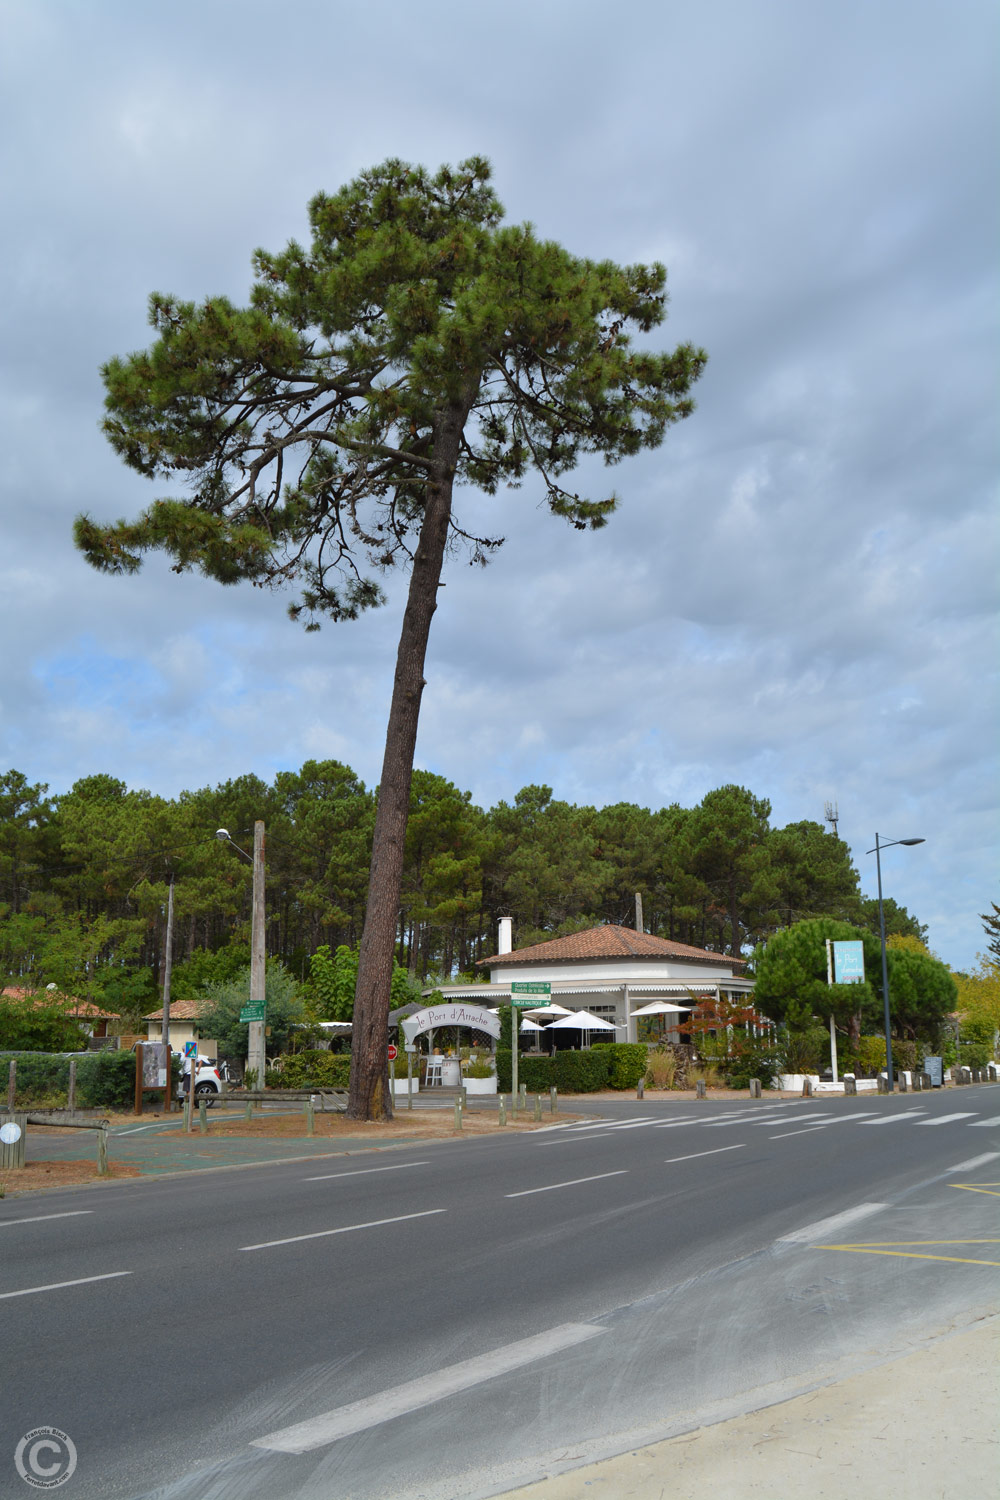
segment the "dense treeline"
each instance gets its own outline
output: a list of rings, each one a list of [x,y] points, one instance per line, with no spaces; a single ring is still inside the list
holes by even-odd
[[[205,979],[225,979],[247,959],[252,872],[236,851],[214,837],[222,826],[244,850],[251,846],[254,819],[263,818],[267,832],[267,949],[300,978],[317,947],[356,943],[363,926],[375,796],[347,765],[308,760],[298,772],[280,772],[270,785],[252,775],[166,799],[104,775],[86,776],[58,797],[13,769],[0,777],[0,970],[8,984],[48,985],[135,1015],[155,1004],[161,975],[168,880],[175,888],[174,998],[192,995]],[[414,773],[398,936],[398,961],[420,977],[468,972],[495,949],[497,918],[511,914],[519,946],[604,921],[632,925],[638,891],[648,932],[719,951],[745,951],[801,918],[827,916],[873,927],[873,903],[862,899],[847,845],[813,821],[772,828],[769,802],[738,786],[722,786],[689,810],[675,804],[653,811],[626,802],[598,809],[559,801],[548,787],[530,786],[486,811],[438,774]],[[922,938],[918,923],[890,901],[886,911],[890,930]]]

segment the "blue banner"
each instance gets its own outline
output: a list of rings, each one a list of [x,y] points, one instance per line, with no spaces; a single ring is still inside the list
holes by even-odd
[[[863,982],[865,978],[864,967],[863,945],[862,941],[834,941],[832,945],[834,966],[834,982],[840,984]]]

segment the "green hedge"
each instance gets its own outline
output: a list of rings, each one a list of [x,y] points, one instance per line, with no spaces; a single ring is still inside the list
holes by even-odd
[[[334,1054],[324,1049],[316,1049],[283,1056],[280,1068],[268,1068],[264,1087],[283,1088],[349,1088],[351,1058],[349,1053]]]
[[[518,1077],[519,1085],[524,1084],[530,1093],[547,1093],[554,1081],[549,1057],[520,1053],[518,1064]],[[510,1049],[497,1049],[496,1058],[498,1092],[512,1092],[512,1054]]]
[[[646,1044],[611,1043],[597,1045],[590,1051],[559,1050],[551,1057],[520,1053],[518,1068],[519,1084],[524,1084],[529,1093],[546,1093],[553,1084],[563,1093],[584,1093],[612,1089],[624,1091],[634,1089],[645,1072],[647,1060]],[[497,1049],[498,1091],[510,1093],[512,1086],[511,1049]]]
[[[601,1045],[612,1054],[612,1058],[609,1076],[609,1085],[613,1090],[634,1090],[645,1073],[648,1060],[648,1049],[645,1044],[611,1043]]]
[[[65,1053],[0,1052],[0,1086],[5,1085],[10,1059],[17,1059],[16,1106],[29,1106],[36,1101],[52,1102],[54,1096],[68,1098],[70,1060],[76,1059],[76,1106],[83,1109],[129,1109],[134,1105],[136,1055],[132,1051],[104,1050],[99,1052]],[[174,1092],[181,1075],[181,1059],[175,1052],[172,1057],[172,1081]],[[159,1101],[163,1095],[147,1090],[143,1099]]]

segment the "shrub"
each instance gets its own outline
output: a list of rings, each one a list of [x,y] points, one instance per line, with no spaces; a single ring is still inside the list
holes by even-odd
[[[518,1077],[519,1085],[525,1085],[528,1091],[534,1093],[545,1093],[556,1081],[552,1067],[552,1061],[549,1057],[520,1053],[518,1063]],[[512,1088],[512,1055],[510,1049],[497,1049],[496,1056],[497,1087],[500,1092],[510,1092]]]
[[[350,1054],[333,1054],[323,1049],[314,1049],[295,1054],[286,1055],[279,1059],[281,1066],[268,1069],[265,1086],[290,1089],[315,1088],[348,1088],[350,1075]]]
[[[780,1059],[783,1072],[790,1074],[807,1074],[817,1072],[829,1043],[829,1034],[823,1027],[811,1026],[802,1030],[783,1029],[779,1044]]]
[[[482,1057],[469,1061],[464,1070],[465,1076],[474,1079],[488,1079],[494,1077],[494,1069],[490,1060]]]
[[[54,1001],[35,995],[25,999],[5,997],[0,993],[0,1045],[10,1052],[46,1052],[61,1053],[85,1048],[87,1044],[86,1031],[69,1012],[68,1002],[64,1000]]]
[[[958,1061],[963,1066],[975,1068],[982,1068],[992,1060],[993,1050],[987,1043],[981,1042],[960,1040]],[[894,1061],[895,1059],[895,1043],[894,1045]]]
[[[608,1086],[615,1090],[631,1090],[636,1088],[646,1069],[648,1058],[648,1050],[645,1044],[627,1043],[601,1044],[603,1050],[610,1054],[610,1065],[608,1077]]]
[[[554,1083],[562,1093],[582,1093],[599,1091],[609,1087],[612,1062],[612,1048],[608,1046],[599,1046],[588,1051],[558,1050],[552,1059]]]
[[[689,1068],[687,1076],[687,1087],[693,1088],[698,1081],[704,1081],[706,1088],[717,1088],[721,1081],[721,1071],[718,1063],[709,1061]]]
[[[648,1054],[645,1082],[647,1086],[654,1089],[670,1089],[674,1087],[678,1067],[676,1055],[669,1051],[657,1049]]]
[[[722,1066],[727,1086],[736,1089],[747,1089],[752,1078],[760,1079],[762,1089],[772,1089],[780,1066],[781,1049],[764,1046],[743,1048],[723,1061]]]
[[[861,1036],[844,1057],[845,1068],[850,1065],[857,1074],[864,1077],[872,1077],[885,1068],[886,1062],[885,1039],[879,1036]]]

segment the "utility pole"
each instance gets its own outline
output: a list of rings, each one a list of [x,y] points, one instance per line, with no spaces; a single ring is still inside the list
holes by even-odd
[[[264,1007],[265,997],[265,821],[257,820],[254,825],[252,907],[251,932],[250,1002]],[[256,1070],[256,1088],[263,1088],[265,1077],[265,1020],[249,1022],[248,1057],[248,1068]]]
[[[169,1044],[169,1014],[170,1010],[174,900],[174,876],[172,870],[169,875],[164,961],[163,970],[163,1003],[161,1029],[161,1044],[165,1046]]]

